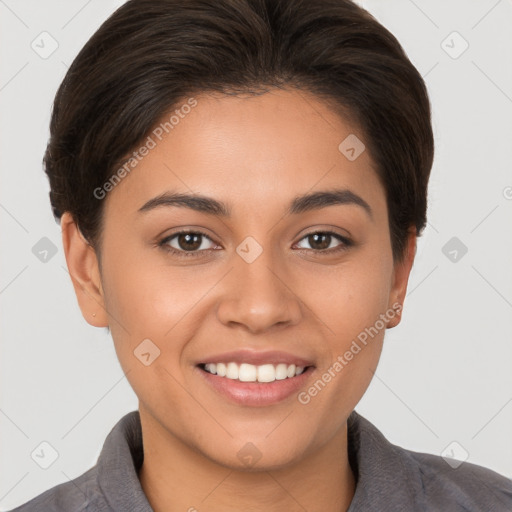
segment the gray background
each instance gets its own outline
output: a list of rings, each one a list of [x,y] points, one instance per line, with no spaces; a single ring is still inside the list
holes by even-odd
[[[390,441],[410,449],[445,455],[448,463],[457,464],[448,455],[486,466],[512,478],[512,30],[512,2],[508,0],[368,0],[358,2],[395,34],[426,81],[432,101],[436,151],[429,192],[429,225],[419,243],[401,325],[387,332],[382,357],[373,382],[356,410],[375,424]],[[106,436],[122,415],[137,408],[137,401],[117,361],[111,338],[104,329],[91,328],[81,316],[66,267],[58,225],[53,221],[48,198],[48,184],[40,163],[47,139],[51,101],[70,63],[93,32],[122,1],[104,0],[0,0],[0,163],[1,167],[0,220],[2,233],[0,279],[1,328],[0,477],[0,510],[7,510],[57,484],[80,475],[94,464]],[[51,462],[51,449],[42,445],[46,460],[31,457],[32,452],[40,453],[43,440],[50,444],[59,456],[46,470],[39,466]],[[52,37],[59,46],[50,56],[40,54],[52,49]],[[44,253],[53,244],[55,253]],[[52,36],[39,36],[45,30]]]

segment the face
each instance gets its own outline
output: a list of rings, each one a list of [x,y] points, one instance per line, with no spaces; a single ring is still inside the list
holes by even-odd
[[[276,468],[313,456],[331,441],[346,434],[346,419],[368,387],[380,356],[385,330],[399,323],[399,312],[392,309],[394,303],[403,303],[412,257],[399,266],[393,263],[385,194],[367,150],[356,156],[341,142],[354,135],[364,143],[365,135],[339,117],[319,99],[304,92],[278,90],[258,96],[236,97],[195,95],[196,104],[155,144],[128,175],[107,194],[100,269],[93,251],[78,236],[64,235],[66,253],[82,312],[91,325],[109,325],[120,363],[139,400],[141,417],[148,427],[213,461],[233,468],[247,465],[247,455],[260,458],[257,467]],[[204,197],[188,200],[175,194]]]

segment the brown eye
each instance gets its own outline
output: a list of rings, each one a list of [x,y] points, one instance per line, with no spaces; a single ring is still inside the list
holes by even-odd
[[[213,247],[208,247],[207,240],[215,246],[212,240],[205,233],[194,231],[183,231],[170,235],[158,243],[163,249],[180,256],[197,256]]]
[[[201,245],[201,239],[202,235],[194,233],[183,233],[178,235],[177,236],[177,243],[180,249],[187,250],[194,250],[198,249]]]
[[[346,249],[353,244],[351,241],[345,237],[333,232],[328,232],[318,231],[307,235],[300,241],[305,240],[315,252],[326,252],[330,253]],[[332,245],[337,239],[340,243],[336,245]]]

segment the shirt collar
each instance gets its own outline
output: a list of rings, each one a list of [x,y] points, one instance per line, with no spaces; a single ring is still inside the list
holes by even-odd
[[[137,476],[143,461],[143,451],[142,432],[139,411],[137,410],[129,413],[119,420],[107,437],[97,462],[98,472],[98,485],[101,489],[109,506],[115,511],[137,510],[139,512],[153,512]]]

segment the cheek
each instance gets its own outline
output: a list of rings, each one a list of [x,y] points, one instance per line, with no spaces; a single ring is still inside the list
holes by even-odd
[[[346,343],[356,337],[361,331],[375,323],[381,313],[385,313],[388,304],[391,287],[392,265],[392,259],[384,255],[374,254],[369,251],[361,251],[335,266],[318,267],[314,273],[304,271],[297,281],[299,287],[298,296],[307,297],[308,305],[316,314],[325,327],[333,348],[338,352],[344,349]]]
[[[180,320],[198,299],[201,291],[200,283],[190,270],[170,267],[162,264],[161,260],[139,257],[125,253],[105,261],[104,289],[107,309],[115,326],[117,319],[126,329],[121,336],[126,336],[127,330],[133,338],[154,336],[160,340]]]
[[[353,407],[364,393],[372,378],[380,356],[387,323],[382,317],[387,312],[393,267],[391,252],[384,246],[381,250],[369,251],[361,251],[338,266],[324,269],[314,280],[305,277],[301,280],[309,290],[309,306],[313,308],[324,334],[325,345],[319,371],[319,378],[326,382],[331,392],[323,393],[320,401],[327,400],[326,410],[340,402],[346,403],[347,397],[354,401],[349,405]],[[318,387],[323,389],[321,382]]]
[[[149,339],[155,345],[154,352],[163,351],[165,335],[182,316],[183,294],[184,286],[180,283],[166,281],[164,270],[149,264],[135,254],[126,251],[120,252],[111,251],[104,261],[103,285],[105,302],[115,347],[119,359],[124,369],[129,368],[136,361],[134,351],[144,340]]]
[[[173,267],[164,264],[164,260],[159,258],[151,260],[139,258],[134,254],[124,254],[105,260],[104,285],[106,306],[109,314],[111,331],[117,355],[124,370],[132,369],[139,371],[141,366],[134,353],[140,351],[139,347],[144,340],[151,339],[151,344],[144,342],[159,356],[151,366],[156,373],[144,377],[143,386],[156,378],[170,378],[163,368],[176,375],[182,372],[180,368],[188,344],[201,324],[201,319],[207,316],[207,308],[211,305],[208,299],[208,291],[212,289],[218,280],[218,275],[206,266],[200,267]]]
[[[168,267],[161,267],[145,263],[133,264],[137,259],[127,254],[105,261],[104,283],[105,297],[113,340],[117,356],[131,386],[142,403],[156,411],[163,404],[171,410],[182,409],[188,396],[183,391],[180,364],[180,358],[189,337],[186,328],[187,313],[200,297],[200,290],[192,286],[191,278],[179,272],[171,272]]]

